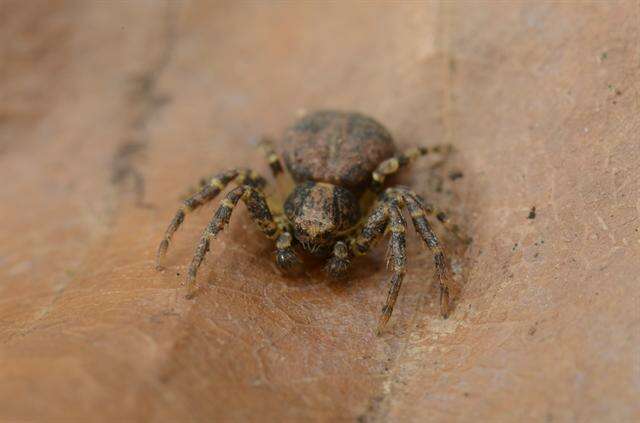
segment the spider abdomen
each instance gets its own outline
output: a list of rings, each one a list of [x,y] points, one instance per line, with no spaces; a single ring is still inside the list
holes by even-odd
[[[318,111],[302,117],[284,133],[284,158],[286,165],[296,182],[312,181],[325,182],[344,187],[355,192],[361,191],[369,183],[372,172],[380,162],[393,156],[396,151],[392,137],[385,127],[373,119],[358,113],[334,111]]]

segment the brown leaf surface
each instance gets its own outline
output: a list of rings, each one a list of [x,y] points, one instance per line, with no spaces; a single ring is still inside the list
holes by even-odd
[[[637,2],[549,3],[352,3],[322,4],[205,2],[6,2],[0,3],[0,234],[0,419],[5,421],[66,419],[164,421],[296,420],[423,421],[630,421],[640,419],[640,346],[639,259],[640,8]],[[241,207],[225,234],[215,242],[199,278],[211,284],[195,301],[184,300],[183,273],[213,206],[191,216],[176,237],[162,274],[153,269],[154,250],[183,193],[202,176],[236,165],[268,169],[249,141],[263,133],[278,135],[301,111],[324,107],[361,110],[385,122],[401,146],[452,141],[459,150],[443,167],[433,169],[426,160],[404,176],[419,192],[440,202],[475,240],[465,253],[448,238],[449,249],[466,276],[462,296],[448,321],[439,317],[429,254],[411,239],[408,275],[388,330],[379,338],[372,333],[387,288],[383,245],[372,257],[361,260],[348,283],[331,283],[315,268],[301,279],[285,279],[273,269],[270,243],[262,239]],[[436,176],[462,170],[462,179],[445,178],[438,193]]]

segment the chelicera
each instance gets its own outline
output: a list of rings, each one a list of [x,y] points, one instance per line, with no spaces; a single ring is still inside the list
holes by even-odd
[[[417,158],[432,153],[445,153],[451,149],[444,146],[418,147],[399,153],[389,132],[372,118],[353,112],[317,111],[301,118],[286,130],[283,138],[285,170],[270,141],[263,140],[261,144],[279,187],[286,187],[286,201],[279,202],[266,195],[266,179],[250,169],[231,169],[206,179],[200,190],[186,200],[171,222],[158,249],[157,264],[159,268],[173,235],[184,220],[185,215],[212,200],[233,181],[238,185],[227,193],[201,237],[188,270],[187,279],[187,297],[192,297],[196,290],[196,274],[213,240],[228,222],[235,206],[242,200],[260,231],[276,243],[275,260],[278,267],[286,271],[302,264],[297,253],[301,250],[311,255],[327,259],[325,269],[330,276],[337,278],[344,276],[355,256],[367,254],[375,242],[389,232],[388,266],[392,272],[389,290],[378,325],[378,333],[382,330],[391,316],[405,273],[406,257],[406,224],[402,211],[406,209],[419,236],[433,253],[437,278],[439,283],[441,312],[444,317],[448,315],[451,301],[458,291],[442,246],[427,220],[427,216],[434,216],[450,231],[463,240],[456,225],[452,224],[444,213],[425,201],[413,191],[403,186],[385,187],[386,179]]]

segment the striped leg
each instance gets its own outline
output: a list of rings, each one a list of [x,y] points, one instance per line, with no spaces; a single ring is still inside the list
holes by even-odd
[[[385,303],[383,307],[377,328],[377,335],[381,334],[392,314],[405,273],[406,259],[406,223],[400,210],[397,205],[392,205],[389,210],[389,219],[388,224],[391,234],[389,245],[389,252],[387,262],[388,267],[393,271],[392,278],[390,282],[390,286]]]
[[[443,317],[448,316],[450,309],[450,301],[459,293],[459,288],[453,279],[445,253],[436,235],[431,228],[426,218],[427,212],[419,196],[411,191],[403,187],[396,187],[385,190],[378,205],[373,209],[359,235],[350,244],[353,253],[359,255],[366,254],[375,240],[380,238],[387,229],[391,234],[387,264],[393,271],[391,284],[377,329],[378,334],[383,330],[391,315],[405,274],[406,254],[406,224],[401,213],[401,208],[406,207],[410,213],[415,230],[433,253],[436,272],[440,288],[440,306]]]
[[[263,152],[268,161],[272,174],[276,179],[284,172],[282,164],[280,160],[273,147],[271,140],[267,138],[262,138],[259,143],[259,147]]]
[[[198,193],[202,190],[208,185],[209,185],[209,181],[215,176],[210,176],[212,177],[204,177],[199,180],[197,186],[192,186],[188,188],[185,192],[186,193],[180,197],[183,201],[189,198]]]
[[[408,189],[401,188],[397,191],[410,213],[414,227],[427,246],[433,252],[437,278],[438,278],[440,289],[440,303],[441,313],[443,317],[447,317],[450,311],[450,300],[459,294],[459,287],[452,278],[450,268],[443,249],[437,237],[425,216],[427,212],[419,196]]]
[[[182,207],[178,210],[170,223],[158,248],[156,258],[156,268],[161,271],[162,267],[161,262],[165,255],[174,234],[183,222],[187,214],[207,203],[213,200],[228,184],[236,178],[240,184],[246,182],[251,185],[261,187],[266,183],[263,178],[251,171],[247,170],[231,169],[210,178],[199,191],[185,200]]]
[[[386,228],[392,234],[389,243],[389,252],[387,260],[387,265],[393,272],[387,297],[377,327],[377,334],[381,333],[391,316],[405,274],[406,254],[406,225],[400,209],[400,204],[391,197],[383,196],[381,201],[378,205],[369,215],[360,233],[351,243],[351,248],[354,254],[363,255],[367,253],[375,241],[384,235]]]
[[[440,153],[445,154],[450,152],[452,148],[448,145],[437,145],[439,146],[427,147],[416,147],[399,154],[380,163],[372,175],[371,189],[376,192],[381,190],[387,176],[397,173],[401,168],[406,166],[419,157],[433,153]]]
[[[274,211],[281,213],[282,206],[285,200],[285,196],[290,193],[294,186],[294,182],[291,176],[284,168],[281,160],[275,151],[271,140],[263,137],[259,143],[259,147],[262,151],[268,161],[271,172],[275,180],[275,184],[277,188],[269,197],[270,205]]]
[[[212,219],[202,234],[200,241],[195,251],[194,256],[188,270],[187,279],[187,298],[193,297],[195,290],[193,286],[195,281],[197,272],[206,254],[209,250],[211,239],[215,238],[220,231],[228,224],[234,207],[242,199],[246,206],[252,219],[263,233],[270,239],[274,239],[278,237],[278,228],[273,218],[264,196],[261,192],[249,185],[244,185],[236,188],[229,192],[222,201],[220,206],[217,210]]]
[[[387,224],[389,213],[389,205],[387,201],[382,201],[372,210],[366,220],[366,222],[359,235],[351,241],[351,248],[354,254],[359,255],[363,255],[367,254],[374,242],[383,235]]]
[[[436,217],[438,221],[442,224],[444,228],[455,236],[465,244],[470,244],[473,240],[461,233],[458,225],[450,221],[447,215],[433,204],[425,202],[423,198],[411,190],[405,187],[395,187],[392,189],[400,192],[403,198],[409,198],[418,203],[423,211],[428,215]]]

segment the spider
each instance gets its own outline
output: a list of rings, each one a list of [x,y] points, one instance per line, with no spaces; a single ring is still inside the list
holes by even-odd
[[[408,210],[416,232],[433,254],[440,291],[440,307],[442,316],[446,318],[450,310],[450,302],[460,290],[451,276],[449,264],[442,246],[426,218],[433,215],[448,230],[465,242],[470,241],[461,235],[458,226],[450,222],[446,215],[406,186],[385,187],[385,180],[417,158],[432,153],[444,154],[451,150],[448,146],[417,147],[398,154],[390,133],[374,119],[358,113],[326,110],[314,112],[302,117],[285,131],[283,141],[285,148],[283,156],[288,174],[269,140],[263,139],[260,144],[268,160],[270,169],[279,186],[288,186],[284,203],[265,195],[266,180],[255,171],[235,168],[204,179],[199,191],[185,200],[169,225],[158,248],[156,265],[158,269],[174,234],[189,213],[212,200],[233,181],[238,186],[228,192],[202,234],[187,273],[187,298],[192,298],[196,291],[196,274],[213,240],[229,222],[234,207],[242,200],[260,231],[275,242],[275,262],[280,269],[287,271],[302,264],[296,251],[327,259],[325,271],[334,278],[344,277],[354,257],[367,254],[376,240],[390,232],[387,264],[392,272],[388,294],[377,327],[379,335],[390,318],[405,274],[406,258],[406,223],[401,210]]]

